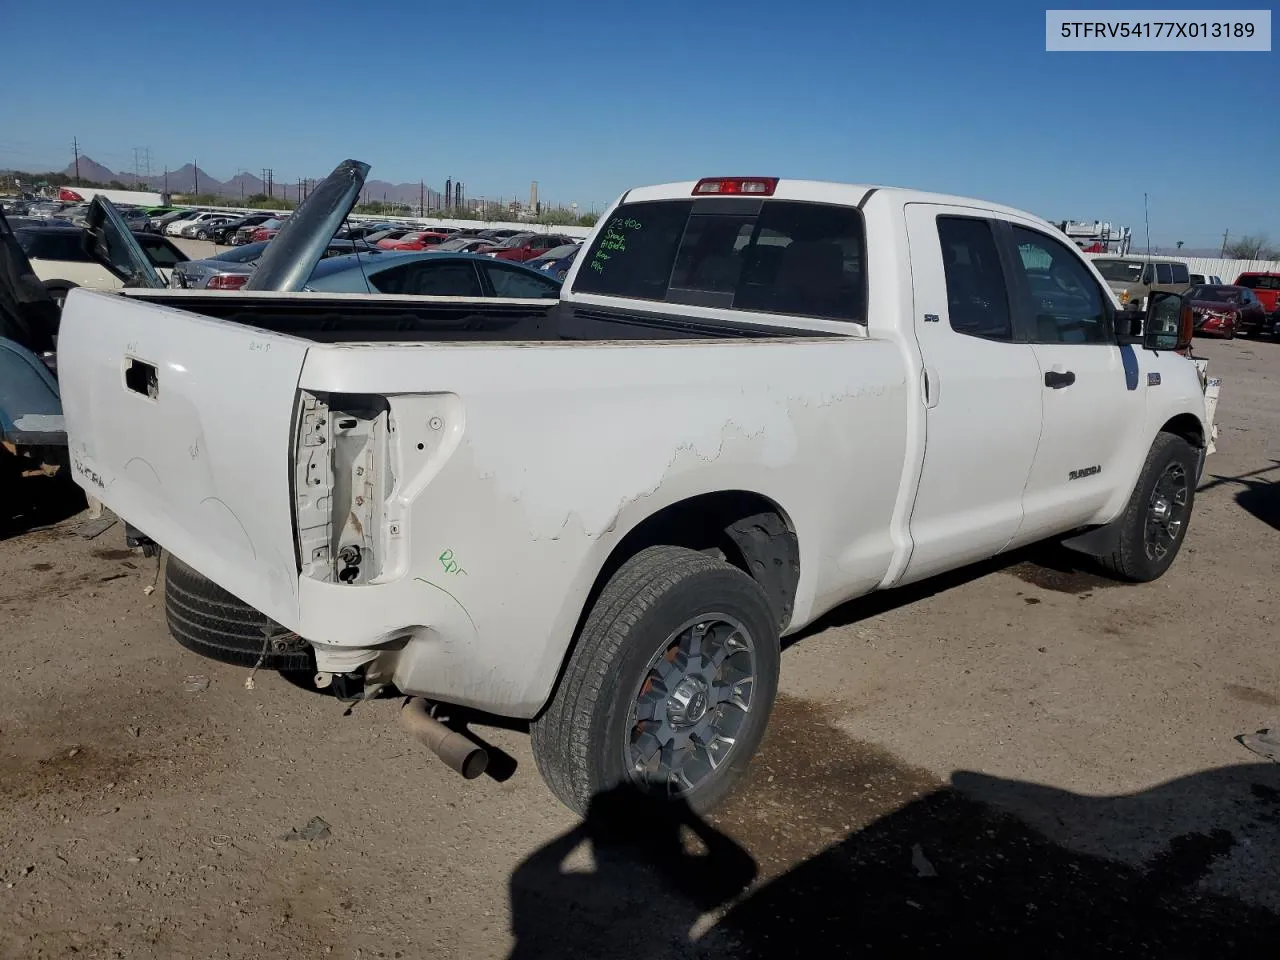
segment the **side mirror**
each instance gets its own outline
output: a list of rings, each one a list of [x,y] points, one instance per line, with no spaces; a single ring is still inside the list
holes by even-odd
[[[1117,342],[1121,345],[1135,345],[1143,343],[1143,313],[1134,306],[1127,308],[1123,308],[1114,315],[1114,325]]]
[[[1193,314],[1189,305],[1180,294],[1154,291],[1149,295],[1142,328],[1142,344],[1147,350],[1173,350],[1180,353],[1186,353],[1190,351],[1193,334]]]

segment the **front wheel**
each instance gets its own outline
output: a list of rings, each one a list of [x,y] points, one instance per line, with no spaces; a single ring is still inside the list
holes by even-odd
[[[201,230],[197,232],[196,238],[199,240],[206,241],[210,238],[208,232],[204,230]]]
[[[777,690],[780,664],[779,632],[765,593],[752,578],[725,562],[686,548],[658,545],[639,552],[613,575],[593,606],[552,701],[531,726],[533,754],[547,786],[570,808],[583,815],[593,796],[625,783],[660,798],[686,802],[695,810],[706,811],[723,799],[743,775],[763,736]]]
[[[1152,581],[1163,575],[1173,563],[1185,539],[1192,511],[1200,463],[1199,453],[1183,437],[1161,432],[1155,440],[1124,512],[1118,520],[1119,534],[1115,548],[1108,554],[1099,558],[1105,567],[1120,578],[1136,582]]]

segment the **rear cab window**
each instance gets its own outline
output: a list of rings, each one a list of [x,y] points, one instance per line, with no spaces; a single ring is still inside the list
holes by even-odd
[[[574,285],[575,292],[708,307],[865,323],[865,231],[860,211],[850,206],[786,200],[727,197],[636,202],[619,206],[585,252]]]

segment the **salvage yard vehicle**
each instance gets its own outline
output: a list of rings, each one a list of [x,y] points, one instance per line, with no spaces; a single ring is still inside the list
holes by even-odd
[[[120,288],[128,282],[130,276],[109,260],[94,252],[91,234],[84,227],[65,225],[35,225],[28,221],[15,227],[14,232],[18,243],[26,254],[33,271],[60,306],[69,290],[78,286],[100,289]],[[146,233],[135,233],[135,242],[140,245],[152,267],[166,281],[173,268],[187,259],[186,254],[164,236]],[[91,202],[86,219],[93,217],[95,208]]]
[[[1147,259],[1140,257],[1094,258],[1093,263],[1123,307],[1135,305],[1136,309],[1145,310],[1148,296],[1153,292],[1184,293],[1192,284],[1188,267],[1184,262],[1175,260]]]
[[[400,690],[415,728],[430,724],[426,700],[530,720],[535,762],[554,795],[580,813],[595,794],[623,781],[707,810],[737,782],[763,737],[779,681],[781,641],[847,600],[936,575],[1050,537],[1094,555],[1119,579],[1150,582],[1170,568],[1184,540],[1211,431],[1203,370],[1188,357],[1192,314],[1177,296],[1153,294],[1139,325],[1118,307],[1090,262],[1048,223],[1007,206],[910,190],[769,178],[719,178],[630,189],[604,213],[554,301],[299,293],[362,188],[368,165],[347,160],[294,212],[240,293],[71,291],[59,351],[73,475],[82,487],[167,551],[167,621],[180,644],[227,662],[306,671],[347,698]],[[476,773],[466,755],[430,738],[454,769]]]

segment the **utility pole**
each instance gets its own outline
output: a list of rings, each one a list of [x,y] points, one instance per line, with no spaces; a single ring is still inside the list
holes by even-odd
[[[421,217],[425,215],[425,188],[424,181],[420,179],[420,192],[419,215]]]
[[[1220,253],[1220,259],[1224,259],[1226,256],[1226,250],[1229,234],[1229,230],[1224,230],[1222,246]]]
[[[199,194],[198,181],[198,161],[193,161],[193,177],[194,184],[193,194]]]
[[[80,174],[79,162],[78,143],[78,139],[73,137],[74,172],[75,180],[75,184],[79,186]]]

